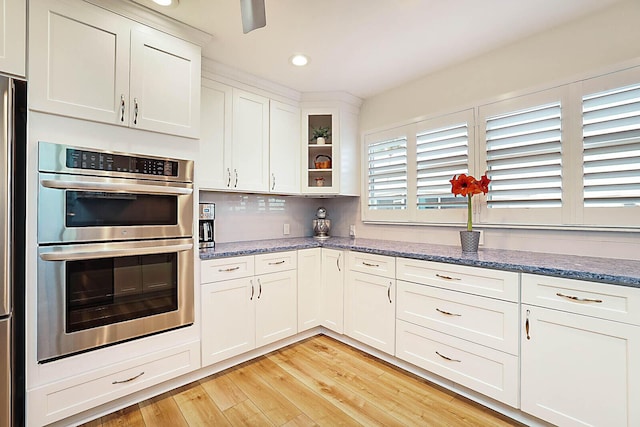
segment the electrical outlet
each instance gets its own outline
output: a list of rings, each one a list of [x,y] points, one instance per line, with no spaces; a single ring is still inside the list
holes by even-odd
[[[479,242],[479,246],[485,245],[484,244],[484,231],[482,230],[480,230]]]
[[[285,222],[283,229],[283,234],[285,235],[289,235],[290,233],[290,224],[286,223]]]
[[[357,237],[356,236],[355,229],[355,225],[350,225],[349,228],[349,236],[353,238]]]

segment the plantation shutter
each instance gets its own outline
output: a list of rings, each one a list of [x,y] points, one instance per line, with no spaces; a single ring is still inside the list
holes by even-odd
[[[407,137],[402,137],[368,144],[368,206],[370,210],[390,210],[407,209]]]
[[[562,207],[562,141],[561,108],[560,101],[515,112],[486,118],[486,158],[489,178],[491,179],[490,190],[487,196],[487,207],[492,208],[529,208]]]
[[[585,96],[582,100],[583,134],[583,186],[585,207],[619,207],[640,206],[640,85],[633,85]]]
[[[416,143],[417,181],[417,209],[422,210],[427,209],[460,208],[466,207],[466,199],[462,197],[456,197],[452,194],[450,181],[454,175],[464,173],[468,175],[469,135],[467,122],[437,129],[425,131],[417,135]]]

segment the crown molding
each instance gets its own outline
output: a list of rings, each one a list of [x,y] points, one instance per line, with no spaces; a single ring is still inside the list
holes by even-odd
[[[198,45],[202,47],[212,39],[213,35],[183,23],[132,1],[110,0],[83,0],[89,3],[150,27]]]
[[[299,102],[301,98],[301,93],[293,89],[259,77],[247,72],[235,68],[206,57],[202,57],[202,76],[208,78],[222,82],[234,86],[238,86],[238,83],[265,91],[269,94],[276,94],[290,100]]]

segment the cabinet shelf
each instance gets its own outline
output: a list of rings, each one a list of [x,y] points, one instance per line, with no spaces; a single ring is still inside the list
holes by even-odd
[[[331,173],[332,171],[332,169],[330,168],[326,169],[322,169],[310,168],[309,167],[308,172],[313,173]]]
[[[332,146],[332,144],[311,144],[311,143],[307,146],[311,149],[316,149],[327,148],[331,148]]]

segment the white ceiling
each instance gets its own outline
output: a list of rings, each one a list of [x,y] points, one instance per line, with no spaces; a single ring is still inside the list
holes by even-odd
[[[302,92],[343,91],[365,98],[437,70],[607,7],[620,0],[266,0],[266,27],[243,35],[240,14],[240,0],[181,0],[177,7],[167,9],[155,5],[149,0],[133,0],[155,10],[213,35],[212,41],[203,47],[203,56],[239,70]],[[295,53],[305,53],[311,57],[311,63],[303,68],[293,67],[287,60]]]

